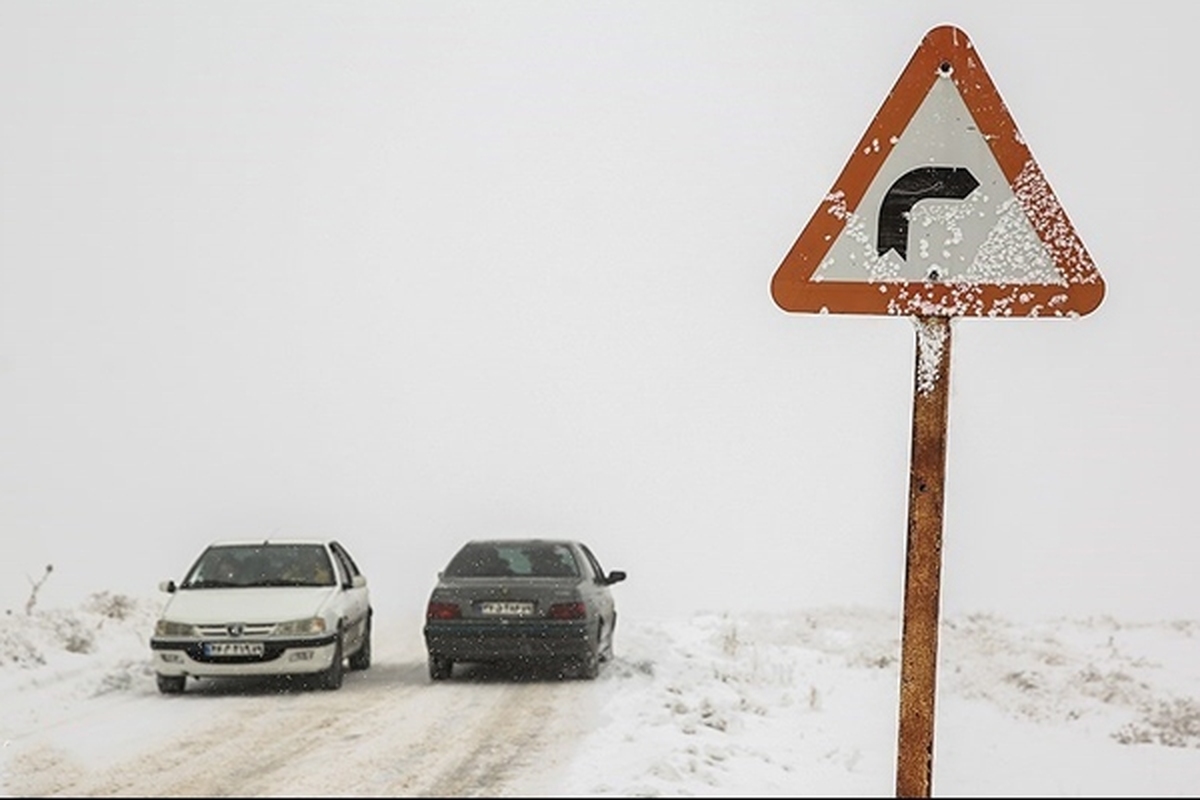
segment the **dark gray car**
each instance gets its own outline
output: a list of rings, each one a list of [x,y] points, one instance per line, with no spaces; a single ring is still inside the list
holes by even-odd
[[[455,662],[512,662],[530,665],[562,665],[589,679],[597,677],[600,663],[611,658],[617,614],[609,586],[627,578],[623,571],[605,572],[592,552],[581,542],[563,539],[473,540],[462,547],[441,573],[428,601],[424,631],[431,679],[450,679]]]

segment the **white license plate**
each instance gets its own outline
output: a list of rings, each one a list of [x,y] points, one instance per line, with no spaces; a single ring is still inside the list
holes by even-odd
[[[245,656],[261,657],[264,652],[263,644],[258,642],[216,642],[204,644],[205,655],[212,656]]]
[[[480,602],[480,614],[494,616],[527,616],[534,614],[534,604],[530,602],[496,601]]]

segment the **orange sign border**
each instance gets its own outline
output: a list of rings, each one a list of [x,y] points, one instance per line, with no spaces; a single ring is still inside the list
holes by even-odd
[[[771,296],[784,311],[797,312],[925,316],[1026,317],[1083,316],[1098,308],[1105,294],[1104,282],[1019,132],[970,39],[959,28],[945,24],[928,31],[833,186],[772,277]],[[933,85],[948,65],[950,76],[1033,227],[1065,279],[1067,284],[989,284],[954,282],[813,280],[813,275],[846,224],[847,211],[854,211]]]

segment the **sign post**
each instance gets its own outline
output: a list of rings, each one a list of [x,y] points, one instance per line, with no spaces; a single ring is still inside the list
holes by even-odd
[[[926,34],[836,181],[773,276],[770,289],[777,306],[791,312],[911,316],[917,329],[915,362],[895,794],[900,797],[931,796],[952,318],[1077,317],[1093,312],[1104,298],[1104,283],[1007,110],[970,39],[956,26],[939,26]]]
[[[949,317],[918,317],[913,399],[908,520],[902,634],[896,786],[897,797],[929,797],[931,789],[939,611],[950,362],[951,330]]]

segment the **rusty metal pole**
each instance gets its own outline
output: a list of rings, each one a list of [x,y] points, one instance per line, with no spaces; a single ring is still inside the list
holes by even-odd
[[[908,523],[902,635],[896,786],[896,797],[927,798],[931,793],[940,598],[940,586],[951,341],[950,317],[916,317],[916,339]]]

